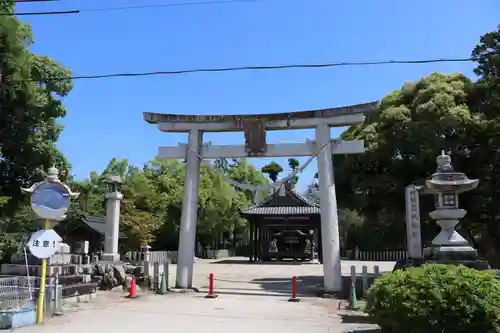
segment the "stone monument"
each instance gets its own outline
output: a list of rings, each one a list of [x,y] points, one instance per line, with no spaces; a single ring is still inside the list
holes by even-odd
[[[435,210],[429,213],[430,217],[435,220],[441,228],[440,232],[433,240],[430,246],[426,247],[423,254],[425,262],[444,263],[459,263],[473,268],[484,269],[488,269],[489,265],[483,260],[479,258],[477,250],[472,247],[455,229],[461,218],[465,217],[467,211],[459,208],[458,194],[475,189],[480,181],[476,179],[470,179],[463,173],[455,171],[451,164],[451,157],[443,152],[436,158],[437,166],[437,170],[425,183],[426,192],[434,195],[435,199]]]
[[[123,182],[119,176],[110,176],[105,180],[107,192],[106,195],[107,203],[105,225],[105,229],[104,252],[101,256],[100,261],[115,262],[120,261],[120,256],[118,252],[119,226],[120,210],[120,206],[123,196],[120,190],[120,186]]]

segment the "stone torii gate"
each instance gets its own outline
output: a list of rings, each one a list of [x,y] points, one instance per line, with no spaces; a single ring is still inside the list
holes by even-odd
[[[188,144],[180,144],[176,147],[160,147],[158,157],[165,159],[186,159],[186,165],[184,183],[184,195],[179,240],[176,288],[183,289],[191,289],[193,277],[193,262],[196,234],[197,212],[201,159],[261,157],[313,156],[317,154],[319,183],[324,277],[324,287],[327,294],[341,291],[341,267],[336,192],[333,174],[332,154],[364,153],[364,144],[363,140],[331,142],[330,128],[358,124],[364,120],[364,113],[375,111],[378,101],[346,107],[287,113],[244,115],[185,115],[150,113],[144,112],[144,121],[156,125],[161,132],[188,132]],[[315,128],[315,140],[302,143],[266,144],[266,130],[290,130]],[[245,145],[219,145],[203,144],[202,137],[204,132],[229,132],[232,131],[245,131]]]

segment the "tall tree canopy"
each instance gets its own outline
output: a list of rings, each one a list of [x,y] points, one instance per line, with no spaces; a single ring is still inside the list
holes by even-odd
[[[359,209],[366,218],[363,227],[377,233],[380,237],[371,239],[369,246],[381,248],[403,246],[405,233],[404,218],[404,187],[410,184],[420,184],[433,173],[436,167],[435,159],[441,150],[451,153],[455,169],[464,172],[471,178],[480,178],[479,189],[462,196],[461,206],[469,211],[463,223],[486,252],[498,246],[500,238],[498,199],[500,201],[500,131],[498,100],[499,82],[499,31],[484,35],[472,55],[478,58],[476,72],[480,76],[477,83],[460,74],[447,75],[435,73],[416,82],[407,84],[383,98],[379,109],[362,124],[350,127],[343,135],[343,139],[364,139],[367,149],[364,155],[336,157],[336,178],[341,207]],[[428,198],[422,198],[424,240],[430,240],[435,234],[435,222],[430,223],[427,214],[434,203]]]
[[[267,174],[270,179],[274,182],[276,182],[278,178],[279,173],[283,172],[283,168],[277,162],[273,161],[270,162],[270,163],[266,165],[261,168],[261,172]]]
[[[289,158],[288,160],[288,164],[293,173],[294,172],[298,169],[298,168],[300,165],[300,163],[298,159],[294,158]],[[294,175],[291,180],[293,185],[296,185],[299,179],[299,177],[298,175]]]
[[[33,42],[30,26],[21,22],[14,15],[1,15],[0,20],[0,197],[8,198],[1,203],[0,216],[13,214],[19,207],[25,196],[20,192],[20,187],[29,185],[44,178],[44,170],[55,164],[60,170],[63,178],[67,176],[69,166],[65,158],[57,149],[55,144],[63,128],[57,123],[57,119],[65,116],[66,110],[61,101],[72,89],[71,80],[46,81],[52,77],[70,77],[72,72],[50,58],[32,53],[29,48]],[[2,13],[14,13],[15,2],[1,0],[0,5]]]
[[[14,15],[1,15],[0,20],[0,257],[15,248],[20,234],[38,227],[34,222],[35,215],[25,205],[29,198],[21,192],[21,187],[27,187],[45,178],[45,170],[54,165],[60,169],[60,178],[67,179],[69,164],[55,146],[62,128],[57,122],[58,118],[65,117],[66,111],[61,101],[72,89],[72,80],[46,81],[51,77],[71,77],[71,71],[50,58],[32,53],[29,49],[33,42],[30,25],[21,23]],[[0,0],[0,12],[5,13],[14,13],[15,2]]]
[[[121,228],[127,234],[126,247],[130,249],[137,249],[141,243],[146,242],[158,248],[168,248],[175,249],[177,246],[183,199],[184,164],[175,160],[156,160],[140,169],[129,165],[126,160],[112,159],[102,173],[91,173],[90,179],[71,184],[82,193],[80,200],[71,206],[70,217],[76,219],[84,215],[104,215],[104,181],[108,175],[119,175],[124,181],[122,188],[124,198],[122,203]],[[234,242],[245,238],[246,228],[246,221],[239,216],[239,210],[252,205],[253,193],[234,189],[222,179],[221,173],[234,180],[258,186],[266,183],[264,176],[245,160],[238,160],[231,164],[220,161],[214,167],[225,166],[216,173],[208,164],[202,163],[201,169],[197,232],[198,241],[203,245],[211,245],[214,240],[225,238],[232,238]]]
[[[500,28],[500,24],[495,31],[489,32],[480,38],[480,43],[474,49],[471,56],[477,59],[477,65],[474,72],[479,78],[471,95],[472,105],[477,111],[482,113],[489,119],[500,116]]]

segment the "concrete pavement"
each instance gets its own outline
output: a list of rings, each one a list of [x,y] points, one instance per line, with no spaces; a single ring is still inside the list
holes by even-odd
[[[321,333],[360,332],[364,330],[373,329],[373,325],[357,324],[343,324],[338,314],[337,301],[333,300],[307,298],[298,303],[287,302],[287,297],[227,295],[221,295],[215,299],[206,299],[200,294],[174,294],[161,296],[157,295],[142,296],[132,300],[122,298],[113,302],[84,306],[75,312],[47,320],[41,325],[22,328],[18,332],[49,333],[61,333],[113,332],[130,333],[164,331],[183,333],[218,333],[222,332],[255,333],[298,332]]]
[[[238,258],[233,258],[218,262],[199,259],[196,263],[194,277],[195,285],[201,288],[202,292],[192,294],[142,295],[136,299],[126,299],[121,292],[101,292],[97,299],[87,304],[80,304],[73,309],[67,309],[65,316],[48,319],[41,325],[22,328],[18,332],[49,333],[84,333],[102,331],[126,333],[165,331],[179,333],[204,333],[237,331],[239,333],[290,333],[297,332],[320,333],[361,332],[374,329],[374,325],[342,323],[338,306],[338,300],[315,298],[307,290],[321,283],[322,265],[294,264],[258,264],[250,265]],[[290,279],[295,274],[299,279],[299,292],[304,292],[299,303],[291,303],[287,301],[290,294]],[[216,275],[215,290],[218,295],[217,299],[204,299],[208,283],[207,276],[211,271]],[[378,263],[382,271],[391,270],[393,263]],[[348,274],[352,262],[343,262],[343,271]],[[170,272],[172,286],[175,278],[175,265]],[[366,262],[354,264],[358,266],[368,265],[371,272],[373,268]]]

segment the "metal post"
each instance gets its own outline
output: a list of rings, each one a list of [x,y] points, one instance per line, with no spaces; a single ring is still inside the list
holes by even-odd
[[[59,282],[59,277],[57,273],[56,274],[54,280],[54,310],[53,315],[56,316],[62,316],[61,307],[60,301],[61,301],[60,297],[62,296],[59,290],[60,289]]]
[[[166,261],[164,263],[164,271],[163,269],[164,274],[166,287],[167,291],[169,290],[169,285],[170,287],[169,280],[169,263],[170,262]]]
[[[335,293],[341,291],[341,264],[337,204],[335,186],[334,180],[331,144],[330,128],[328,124],[321,124],[316,126],[316,143],[318,148],[323,147],[318,155],[318,175],[319,181],[320,203],[322,242],[325,293]]]
[[[159,262],[154,262],[153,267],[153,285],[152,289],[153,291],[157,291],[159,289],[160,277]]]
[[[150,264],[148,261],[144,261],[143,263],[144,271],[143,278],[144,276],[144,285],[148,288],[150,288],[151,282],[151,269]]]
[[[198,130],[190,130],[188,138],[188,147],[184,181],[184,195],[179,237],[178,259],[176,279],[176,287],[182,289],[187,289],[192,288],[194,252],[196,235],[197,209],[200,174],[200,166],[201,162],[198,154],[200,153],[202,140],[202,132]]]
[[[44,306],[44,302],[46,282],[46,271],[47,263],[46,259],[42,259],[41,264],[41,269],[40,286],[38,298],[37,302],[36,317],[36,324],[40,324],[43,320]],[[44,221],[44,228],[45,230],[49,229],[49,222],[46,218]]]

